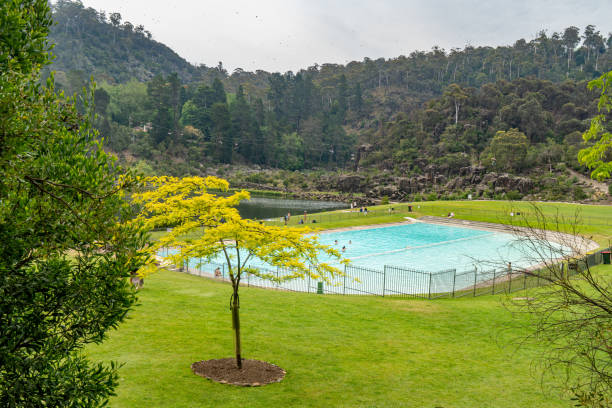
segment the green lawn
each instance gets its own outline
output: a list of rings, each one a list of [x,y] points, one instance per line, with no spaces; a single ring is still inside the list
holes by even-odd
[[[409,216],[416,218],[424,215],[445,216],[451,212],[455,213],[455,218],[462,219],[507,224],[512,223],[521,224],[521,217],[510,217],[510,212],[526,214],[529,221],[533,221],[533,208],[530,202],[490,201],[465,201],[438,201],[407,203],[368,207],[368,216],[364,215],[356,211],[341,210],[308,215],[307,225],[314,229],[326,229],[404,221],[404,217]],[[600,205],[587,205],[568,203],[538,203],[544,214],[551,220],[557,215],[566,222],[560,223],[560,228],[569,231],[571,222],[577,214],[580,221],[580,234],[591,237],[602,246],[608,247],[612,229],[612,206]],[[292,225],[297,224],[302,217],[294,216],[291,220]],[[413,206],[413,212],[408,212],[408,205]],[[271,224],[282,225],[281,221],[269,223]],[[311,223],[313,219],[317,220],[316,224]],[[389,208],[393,208],[393,212],[389,213]],[[550,224],[550,228],[556,227]]]
[[[455,213],[455,218],[462,219],[506,224],[513,223],[520,223],[520,217],[510,217],[510,211],[526,214],[529,221],[534,219],[529,215],[533,212],[532,204],[528,202],[492,201],[432,201],[427,202],[403,203],[368,207],[368,216],[364,215],[358,211],[340,210],[318,213],[308,214],[306,226],[316,230],[389,223],[405,221],[406,216],[417,218],[424,215],[445,216],[451,212]],[[580,229],[581,234],[591,238],[603,247],[608,247],[612,234],[612,206],[606,205],[587,205],[568,203],[537,203],[545,215],[551,217],[558,215],[570,222],[577,213],[581,222]],[[304,218],[300,215],[294,215],[289,222],[290,226],[301,226],[298,222]],[[166,232],[157,231],[152,233],[152,239],[156,240]],[[265,222],[272,225],[283,225],[282,221]],[[569,223],[563,223],[560,227],[569,231]],[[408,212],[408,205],[413,206],[413,212]],[[389,208],[393,208],[393,212],[389,212]],[[317,220],[313,225],[312,220]]]
[[[95,360],[124,362],[117,397],[111,400],[112,407],[325,407],[329,406],[352,407],[567,407],[571,404],[549,390],[542,391],[540,377],[532,364],[539,351],[533,346],[517,346],[525,333],[525,320],[512,315],[502,304],[503,295],[430,301],[364,297],[327,296],[248,288],[241,289],[243,344],[244,357],[274,362],[288,371],[282,383],[256,388],[246,388],[217,384],[192,374],[189,367],[193,361],[232,356],[233,348],[229,306],[230,285],[193,276],[165,271],[161,271],[146,280],[146,285],[140,295],[141,304],[130,313],[129,319],[101,345],[89,348],[88,352]],[[611,266],[599,266],[600,273],[612,273]]]
[[[520,223],[520,217],[510,217],[510,211],[526,213],[529,220],[533,221],[533,204],[528,202],[490,201],[436,201],[416,203],[416,211],[421,215],[434,215],[441,216],[453,211],[456,218],[497,223]],[[588,205],[568,203],[536,203],[544,214],[552,220],[556,216],[565,221],[559,226],[563,229],[568,227],[568,223],[577,218],[580,222],[579,230],[583,235],[592,236],[594,240],[607,247],[608,240],[612,234],[612,206],[606,205]]]

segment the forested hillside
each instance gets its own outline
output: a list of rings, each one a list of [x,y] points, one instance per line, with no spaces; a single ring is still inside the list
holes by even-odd
[[[505,171],[517,173],[543,163],[549,164],[563,161],[578,168],[576,155],[583,133],[589,125],[589,118],[597,112],[598,93],[587,91],[586,82],[567,81],[557,84],[543,80],[522,78],[512,81],[500,81],[475,88],[450,85],[441,97],[430,100],[424,108],[416,110],[409,114],[400,114],[391,121],[385,123],[370,136],[373,144],[360,164],[391,168],[400,167],[403,172],[420,172],[424,163],[451,173],[473,163],[480,163]]]
[[[595,95],[587,92],[585,82],[612,68],[612,34],[604,35],[594,26],[567,28],[558,34],[543,31],[531,40],[518,39],[511,47],[467,47],[448,51],[438,48],[389,59],[355,61],[346,65],[332,64],[315,65],[293,73],[247,72],[239,68],[228,74],[220,62],[217,67],[192,66],[164,45],[154,41],[144,27],[121,21],[116,12],[106,16],[77,2],[61,0],[54,7],[55,25],[51,39],[56,42],[56,81],[70,93],[81,88],[92,73],[99,83],[96,93],[97,124],[109,147],[127,160],[144,160],[157,171],[171,173],[200,173],[221,164],[274,167],[288,170],[341,168],[354,171],[365,168],[378,168],[406,176],[436,172],[451,178],[463,167],[482,164],[489,170],[528,175],[546,163],[550,169],[560,160],[580,170],[575,159],[581,132],[588,126],[588,118],[595,113]]]
[[[51,28],[49,42],[56,44],[53,53],[57,56],[50,69],[61,72],[57,79],[66,87],[78,87],[83,80],[88,80],[92,74],[99,81],[124,82],[134,79],[141,81],[149,80],[158,74],[167,74],[175,72],[184,80],[191,80],[197,69],[165,45],[154,40],[151,33],[143,26],[123,20],[119,13],[106,14],[84,6],[79,2],[58,0],[52,8],[54,24]]]

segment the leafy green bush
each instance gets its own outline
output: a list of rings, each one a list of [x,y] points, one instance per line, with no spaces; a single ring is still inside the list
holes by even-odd
[[[109,331],[116,329],[136,300],[136,293],[128,282],[147,260],[141,250],[146,246],[147,236],[140,224],[123,222],[133,219],[135,210],[125,198],[134,192],[137,181],[133,172],[117,166],[116,157],[106,153],[92,128],[92,91],[84,96],[79,107],[75,101],[57,94],[52,78],[48,81],[41,80],[40,67],[51,62],[46,39],[52,20],[48,2],[44,0],[0,1],[0,111],[2,115],[0,122],[0,177],[2,184],[0,191],[0,335],[0,407],[103,407],[118,384],[117,364],[99,363],[82,351],[89,344],[102,342]]]
[[[578,186],[574,186],[572,190],[572,192],[574,200],[583,200],[587,198],[588,198],[588,196],[586,192],[584,191],[582,187]]]
[[[519,192],[515,190],[513,190],[506,193],[506,198],[509,200],[519,200],[522,198],[522,194]]]
[[[385,196],[382,196],[381,200],[381,204],[384,205],[390,204],[389,203],[389,198],[386,194]]]

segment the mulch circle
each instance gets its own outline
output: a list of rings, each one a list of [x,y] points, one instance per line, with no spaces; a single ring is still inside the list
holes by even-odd
[[[264,361],[245,359],[242,360],[242,368],[240,371],[236,365],[236,359],[232,358],[225,358],[223,359],[216,359],[194,362],[191,366],[192,371],[197,375],[204,377],[216,382],[241,386],[259,386],[282,381],[286,373],[283,369],[273,364]]]

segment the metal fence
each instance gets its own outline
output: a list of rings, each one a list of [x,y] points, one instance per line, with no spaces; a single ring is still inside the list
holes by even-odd
[[[544,285],[548,282],[545,278],[550,271],[543,269],[527,274],[509,267],[501,269],[481,270],[476,269],[462,272],[458,272],[454,269],[432,272],[386,265],[381,270],[351,265],[345,265],[344,274],[331,278],[329,282],[324,284],[308,277],[285,280],[281,279],[292,273],[281,268],[271,269],[258,268],[263,273],[278,277],[279,282],[264,279],[248,273],[243,276],[241,283],[248,286],[291,291],[343,295],[363,295],[388,296],[430,299],[485,295],[490,294],[508,293]],[[203,277],[215,278],[224,281],[229,281],[227,265],[223,263],[205,262],[198,258],[189,260],[177,270]],[[603,250],[558,267],[565,268],[571,274],[587,267],[603,263]]]

